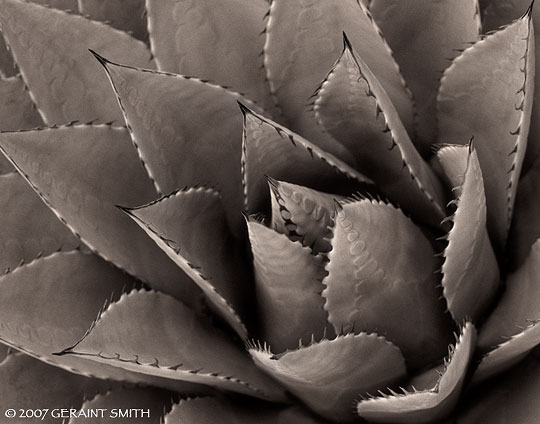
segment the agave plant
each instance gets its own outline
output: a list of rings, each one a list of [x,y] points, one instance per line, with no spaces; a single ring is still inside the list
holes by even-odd
[[[540,112],[535,85],[535,31],[540,15],[527,1],[281,0],[66,0],[48,1],[0,0],[0,27],[6,44],[0,45],[0,133],[1,266],[0,289],[0,415],[13,411],[20,422],[80,422],[102,409],[97,422],[117,422],[118,415],[132,423],[284,423],[363,422],[404,423],[535,423],[539,415],[540,365],[535,348],[540,342]]]

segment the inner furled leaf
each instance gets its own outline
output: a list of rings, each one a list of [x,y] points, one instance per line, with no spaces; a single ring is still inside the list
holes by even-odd
[[[82,244],[61,222],[28,185],[24,179],[17,173],[0,175],[0,215],[2,219],[0,226],[0,273],[8,269],[15,269],[22,262],[29,262],[39,256],[47,256],[59,249],[66,250],[73,249]]]
[[[23,129],[35,128],[42,125],[42,121],[28,92],[20,75],[4,79],[0,78],[0,131],[13,131]]]
[[[415,218],[432,226],[438,226],[443,217],[444,195],[439,181],[429,166],[422,158],[412,143],[400,119],[394,106],[377,78],[363,60],[354,54],[346,37],[345,45],[341,56],[317,91],[314,109],[317,118],[327,131],[346,146],[353,154],[359,170],[375,182],[380,192],[394,201]]]
[[[155,288],[172,294],[189,303],[195,303],[199,297],[199,291],[192,282],[147,236],[134,222],[115,206],[116,204],[129,205],[140,205],[155,199],[157,195],[132,146],[128,131],[124,128],[113,127],[106,125],[82,125],[29,131],[0,134],[0,147],[34,189],[67,226],[92,249],[105,259]]]
[[[263,18],[268,6],[265,0],[222,0],[218,1],[204,0],[147,0],[149,32],[152,50],[156,58],[157,65],[160,70],[205,79],[217,84],[228,86],[247,95],[268,110],[272,110],[274,106],[269,94],[269,89],[262,66],[263,62],[261,55],[265,40],[260,34],[264,27]]]
[[[133,291],[110,306],[90,329],[82,340],[71,348],[65,350],[62,354],[73,354],[98,362],[140,373],[168,379],[198,383],[272,400],[284,400],[283,391],[268,377],[258,370],[240,345],[236,345],[230,337],[180,302],[169,296],[158,292]]]
[[[440,78],[449,61],[457,56],[459,52],[478,40],[480,29],[480,18],[476,0],[453,0],[441,1],[423,0],[417,1],[389,0],[373,0],[369,8],[392,50],[395,58],[414,97],[417,115],[415,125],[417,138],[416,143],[422,153],[428,154],[430,145],[435,142],[437,137],[436,118],[436,99]]]
[[[132,34],[137,39],[144,41],[148,38],[146,14],[145,0],[117,0],[113,1],[103,0],[78,0],[78,8],[80,13],[88,16],[92,19],[109,23],[112,26]]]
[[[298,242],[292,242],[284,235],[276,232],[255,221],[248,221],[248,228],[254,267],[257,309],[260,323],[260,338],[270,345],[273,351],[278,353],[297,347],[300,342],[309,343],[311,339],[321,340],[326,333],[327,315],[323,308],[324,300],[321,295],[323,288],[321,281],[324,276],[324,270],[321,257],[313,256],[309,248],[303,246]]]
[[[384,338],[374,334],[361,333],[356,335],[349,334],[330,340],[326,340],[279,355],[273,355],[270,351],[251,349],[250,352],[256,364],[287,388],[293,394],[299,398],[313,410],[322,416],[333,421],[346,422],[353,420],[352,404],[359,396],[385,388],[397,382],[407,374],[403,356],[398,348]]]
[[[357,403],[357,414],[370,422],[393,423],[409,423],[413,424],[432,423],[446,417],[456,406],[474,350],[474,345],[476,337],[476,331],[472,324],[466,323],[456,344],[452,349],[444,371],[435,386],[427,390],[398,393],[392,392],[392,395],[365,399]]]
[[[174,405],[170,413],[165,416],[164,424],[204,423],[205,424],[250,424],[254,423],[261,424],[323,424],[322,422],[305,413],[298,407],[271,407],[257,404],[251,405],[246,402],[224,398],[209,397],[181,399],[179,403]]]
[[[247,331],[236,311],[245,319],[248,311],[248,304],[252,297],[252,290],[246,266],[246,260],[239,244],[230,232],[219,194],[214,189],[200,188],[192,188],[177,191],[145,206],[125,210],[135,221],[200,288],[207,297],[211,307],[227,321],[243,339],[247,339]]]
[[[116,121],[122,122],[122,115],[107,81],[100,72],[99,65],[86,49],[91,48],[135,66],[150,67],[151,63],[150,51],[144,43],[123,32],[102,23],[90,20],[85,17],[28,2],[13,0],[0,0],[0,28],[13,54],[15,60],[45,122],[49,124],[61,124],[75,120],[86,121],[98,120],[103,122]]]
[[[532,35],[532,23],[528,12],[524,17],[505,28],[485,38],[463,52],[444,73],[438,97],[438,116],[440,141],[455,144],[465,144],[473,135],[484,177],[488,215],[488,228],[496,249],[502,249],[505,245],[511,220],[518,180],[526,147],[533,98],[534,76],[534,39]]]
[[[455,174],[447,175],[455,189],[454,193],[457,199],[455,202],[457,209],[449,218],[454,225],[446,237],[448,244],[443,253],[445,260],[442,268],[443,280],[442,278],[443,293],[447,302],[448,308],[457,324],[467,319],[478,321],[488,309],[499,287],[499,271],[497,263],[486,228],[486,205],[482,173],[476,151],[472,146],[457,146],[456,153],[466,158],[456,161],[462,163],[466,160],[466,166]],[[445,161],[449,155],[440,155],[438,160]],[[444,164],[442,168],[451,167]]]
[[[272,222],[271,227],[278,232],[286,235],[292,240],[300,240],[304,246],[310,247],[313,253],[328,252],[331,246],[327,238],[331,237],[331,231],[328,227],[332,225],[335,212],[335,202],[344,200],[343,196],[325,193],[294,184],[269,179],[271,192],[272,212]]]
[[[489,350],[505,341],[510,337],[519,333],[531,323],[540,319],[540,286],[537,279],[540,274],[540,240],[536,240],[525,262],[517,271],[509,276],[506,282],[506,289],[503,297],[480,331],[479,338],[479,347],[483,350]]]
[[[111,63],[98,56],[104,65],[113,85],[131,132],[132,138],[141,158],[160,193],[169,193],[181,187],[207,184],[214,187],[221,193],[228,218],[234,231],[239,232],[243,224],[241,215],[242,199],[240,166],[242,135],[242,116],[238,109],[238,101],[245,102],[258,109],[240,94],[195,78],[128,67]]]
[[[348,195],[361,188],[363,184],[369,182],[364,176],[336,157],[322,150],[305,139],[295,134],[284,127],[247,109],[242,107],[244,115],[244,128],[242,152],[242,172],[244,192],[244,208],[252,213],[270,208],[270,199],[266,176],[283,181],[311,187],[323,191],[331,192],[336,191],[340,194]]]
[[[84,401],[85,397],[92,397],[97,393],[106,391],[112,384],[109,382],[76,375],[49,365],[23,354],[10,355],[4,363],[0,364],[0,397],[3,407],[13,406],[19,409],[46,408],[52,409],[52,405],[57,409],[67,408],[79,409]],[[38,422],[53,423],[58,420],[40,420],[25,419],[24,421],[34,423]]]
[[[455,421],[456,424],[476,424],[480,423],[499,424],[517,423],[522,424],[536,424],[540,415],[540,377],[540,363],[537,358],[529,357],[529,359],[523,362],[498,380],[496,384],[487,384],[473,394],[464,405]]]
[[[321,0],[301,0],[295,1],[273,0],[269,12],[266,29],[266,41],[264,49],[264,63],[271,90],[291,129],[316,143],[324,133],[317,125],[307,106],[310,97],[340,54],[342,47],[342,33],[346,32],[364,60],[378,77],[404,123],[406,128],[412,130],[413,113],[412,100],[389,48],[364,5],[356,0],[331,1]]]
[[[323,281],[326,287],[322,294],[326,300],[325,308],[329,314],[329,320],[337,331],[375,331],[389,340],[402,350],[409,366],[418,368],[443,358],[450,333],[449,317],[443,314],[443,307],[437,287],[438,281],[434,272],[438,265],[432,246],[420,230],[400,210],[381,202],[366,199],[344,204],[337,214],[333,230],[332,249],[328,255],[329,261],[326,267],[329,274]]]
[[[71,418],[68,424],[84,424],[95,419],[90,416],[92,412],[98,414],[98,420],[99,424],[113,424],[118,422],[122,418],[131,424],[162,424],[162,419],[166,410],[170,410],[173,394],[171,393],[153,388],[135,388],[127,389],[119,388],[106,393],[95,396],[90,400],[86,400],[79,409],[87,412],[87,416],[81,415]]]

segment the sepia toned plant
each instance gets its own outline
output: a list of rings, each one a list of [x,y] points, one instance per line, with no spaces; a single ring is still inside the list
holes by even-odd
[[[117,422],[118,414],[129,423],[500,423],[534,424],[539,416],[540,365],[537,347],[540,343],[540,89],[535,89],[535,24],[540,23],[540,12],[526,1],[468,0],[115,0],[0,0],[0,151],[0,269],[0,418],[9,422]]]

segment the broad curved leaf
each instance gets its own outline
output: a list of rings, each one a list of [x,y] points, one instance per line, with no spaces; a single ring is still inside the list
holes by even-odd
[[[96,120],[103,122],[116,121],[122,122],[122,115],[107,81],[99,71],[99,65],[84,47],[98,50],[118,60],[137,66],[147,67],[151,66],[150,52],[144,43],[135,39],[128,34],[96,21],[92,21],[82,16],[69,14],[64,11],[41,6],[35,3],[13,0],[0,0],[0,26],[16,62],[36,104],[45,122],[49,124],[61,124],[76,120],[85,122]]]
[[[338,190],[338,194],[345,194],[349,195],[359,189],[368,181],[364,176],[342,161],[280,125],[241,106],[244,114],[244,125],[242,161],[242,172],[244,192],[244,208],[251,213],[260,211],[270,207],[270,199],[266,176],[276,179],[315,188],[324,191]]]
[[[298,242],[292,242],[284,235],[276,232],[255,221],[248,221],[248,228],[254,267],[257,309],[261,328],[260,337],[277,353],[297,347],[300,342],[308,343],[313,338],[320,341],[326,333],[327,315],[323,308],[324,300],[321,295],[323,288],[321,281],[324,275],[322,258],[312,255],[309,248],[304,247]]]
[[[241,346],[235,345],[229,335],[212,326],[211,323],[175,299],[159,292],[132,291],[110,306],[77,344],[63,351],[63,355],[74,355],[127,370],[158,377],[164,380],[176,380],[207,385],[272,400],[284,400],[283,390],[257,369]]]
[[[261,54],[264,44],[264,38],[260,34],[264,27],[263,18],[268,8],[267,2],[263,0],[222,0],[218,2],[207,0],[148,0],[147,5],[151,45],[159,70],[205,79],[217,84],[228,86],[245,94],[268,110],[272,110],[274,106],[269,94],[269,88],[266,82]]]
[[[418,368],[440,359],[444,356],[450,331],[448,317],[443,314],[443,306],[439,298],[438,282],[434,271],[438,265],[432,247],[421,231],[399,209],[381,202],[365,199],[343,204],[336,217],[331,241],[332,249],[328,255],[329,262],[326,267],[329,275],[322,281],[326,287],[322,294],[326,300],[325,308],[329,314],[329,320],[337,331],[375,331],[389,340],[402,350],[409,366]]]
[[[141,229],[121,211],[116,208],[114,204],[139,205],[153,200],[157,195],[133,148],[126,129],[104,125],[77,125],[58,128],[0,134],[0,148],[11,160],[19,171],[48,205],[90,248],[115,265],[156,288],[172,294],[188,302],[196,302],[199,296],[198,290],[191,281],[146,235]]]
[[[158,191],[162,193],[169,193],[181,187],[207,184],[214,187],[221,193],[229,221],[235,231],[239,231],[242,221],[241,213],[242,207],[241,176],[239,167],[241,155],[242,117],[237,105],[238,101],[249,102],[242,95],[203,81],[199,79],[172,74],[133,68],[108,62],[103,58],[96,56],[105,67],[116,92],[134,143],[144,164]]]
[[[478,321],[489,308],[499,288],[499,270],[496,258],[487,233],[486,222],[486,208],[483,179],[476,151],[472,147],[460,146],[456,148],[462,156],[467,156],[465,168],[458,171],[458,175],[463,175],[459,182],[456,174],[448,176],[455,188],[454,192],[457,198],[456,205],[457,209],[449,219],[454,224],[446,237],[448,244],[443,253],[444,261],[442,268],[443,280],[442,278],[443,293],[448,304],[448,308],[457,324],[467,319]],[[447,156],[440,156],[441,160],[445,160]],[[443,164],[443,168],[450,166]]]
[[[333,421],[351,421],[353,412],[350,405],[359,396],[385,388],[402,378],[406,373],[404,359],[399,349],[383,338],[373,334],[362,333],[355,335],[351,334],[339,336],[332,340],[326,340],[277,356],[268,351],[253,349],[249,350],[257,365],[266,371],[320,415]]]
[[[266,27],[266,42],[264,48],[264,63],[271,90],[291,129],[317,143],[321,133],[306,106],[310,97],[339,56],[342,45],[342,32],[347,33],[353,45],[359,49],[359,53],[380,80],[407,128],[412,129],[412,101],[390,51],[365,6],[356,0],[347,0],[336,2],[321,0],[294,1],[274,0],[271,4]]]
[[[372,422],[412,423],[411,424],[431,423],[446,417],[453,409],[457,403],[474,350],[476,334],[473,324],[467,323],[462,330],[461,334],[447,361],[446,368],[434,387],[428,390],[400,393],[392,393],[392,395],[362,400],[357,404],[357,411],[358,415]]]
[[[247,339],[247,330],[236,311],[245,318],[251,296],[250,282],[245,258],[241,247],[230,232],[219,194],[214,190],[206,188],[192,188],[177,191],[145,206],[124,210],[167,254],[200,288],[206,296],[211,306],[227,322],[232,326],[242,339]]]
[[[386,0],[373,0],[370,5],[370,10],[392,50],[396,61],[414,97],[417,115],[415,125],[418,138],[417,144],[423,153],[429,153],[429,146],[435,142],[437,134],[436,121],[436,98],[441,74],[448,65],[448,60],[452,60],[459,52],[478,40],[480,31],[480,17],[476,0],[452,0],[442,1],[422,0],[418,1]]]
[[[505,245],[511,220],[518,180],[525,151],[532,108],[534,79],[534,43],[530,13],[507,27],[487,37],[463,52],[444,73],[438,97],[438,118],[441,141],[447,143],[464,144],[473,136],[484,176],[489,176],[485,181],[488,216],[488,229],[497,249],[502,249]]]
[[[0,131],[13,131],[38,127],[43,123],[28,92],[20,75],[4,79],[0,78]]]
[[[2,219],[0,226],[0,272],[17,267],[21,261],[29,262],[39,256],[46,256],[58,250],[71,250],[81,245],[81,241],[76,238],[69,230],[47,207],[39,197],[28,185],[18,173],[0,175],[0,215]]]
[[[361,58],[353,53],[351,46],[345,36],[343,50],[341,56],[317,91],[314,106],[316,117],[326,130],[350,150],[356,161],[358,169],[374,181],[381,193],[398,203],[410,214],[425,223],[437,227],[443,217],[444,197],[440,183],[428,164],[424,161],[412,143],[391,100],[373,72]]]

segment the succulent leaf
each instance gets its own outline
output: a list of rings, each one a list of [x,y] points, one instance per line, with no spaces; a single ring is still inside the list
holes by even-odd
[[[537,358],[531,357],[501,378],[497,384],[484,385],[482,390],[478,391],[475,396],[471,396],[465,411],[461,413],[455,421],[458,424],[474,424],[482,422],[493,424],[505,424],[509,423],[536,424],[540,415],[540,404],[538,400],[540,393],[540,365]]]
[[[198,291],[189,278],[183,274],[131,219],[115,207],[115,204],[138,205],[154,200],[157,195],[136,154],[132,148],[128,132],[125,128],[102,125],[70,125],[57,128],[0,134],[0,148],[53,211],[93,250],[107,260],[154,287],[177,296],[187,302],[195,303],[199,296]]]
[[[361,333],[356,335],[349,334],[320,342],[275,356],[269,351],[253,349],[249,350],[257,365],[263,369],[284,385],[290,392],[297,396],[312,409],[327,419],[340,422],[349,422],[352,418],[351,404],[358,396],[384,388],[400,380],[406,373],[404,359],[399,349],[385,339],[374,334]]]
[[[364,176],[336,157],[322,150],[307,140],[295,134],[284,127],[243,107],[244,116],[244,127],[242,161],[242,170],[244,193],[244,207],[249,213],[257,212],[269,208],[270,200],[266,176],[292,183],[309,186],[323,191],[333,187],[338,190],[338,194],[350,194],[369,181]]]
[[[111,304],[108,308],[76,345],[63,351],[63,355],[74,355],[127,370],[158,377],[162,380],[162,386],[167,387],[171,384],[164,380],[176,380],[204,384],[214,387],[272,400],[284,400],[283,391],[255,367],[249,357],[233,339],[177,300],[167,295],[157,292],[134,291],[122,296],[118,302]]]
[[[120,412],[129,414],[123,418],[131,424],[162,424],[162,418],[164,414],[164,410],[170,408],[172,394],[164,391],[148,389],[149,388],[136,388],[132,389],[119,389],[108,392],[104,394],[99,394],[91,399],[86,401],[81,405],[80,410],[91,411],[95,411],[100,415],[99,411],[104,410],[102,418],[101,416],[94,422],[99,422],[99,424],[112,424],[117,423],[119,419],[122,419]],[[88,422],[89,418],[82,415],[78,417],[70,419],[68,424],[83,424]]]
[[[181,187],[209,184],[221,193],[228,218],[237,234],[242,223],[240,212],[242,208],[241,176],[239,170],[241,151],[242,117],[238,112],[238,100],[260,110],[240,94],[199,79],[155,71],[138,69],[112,63],[98,57],[104,65],[120,103],[137,150],[159,193],[169,193]],[[204,158],[206,166],[201,166],[201,158]]]
[[[66,228],[33,191],[19,174],[15,173],[0,175],[0,191],[2,200],[0,204],[0,215],[3,219],[1,227],[0,250],[2,254],[0,258],[0,272],[10,269],[14,269],[22,262],[30,262],[39,255],[46,256],[60,249],[65,250],[75,249],[82,243]],[[25,225],[17,225],[18,222],[24,222]]]
[[[486,224],[486,203],[482,173],[476,150],[471,147],[461,146],[455,148],[455,154],[465,156],[466,166],[456,173],[447,176],[457,190],[456,210],[450,218],[454,225],[447,236],[448,244],[444,251],[443,256],[445,260],[442,268],[443,280],[442,278],[443,293],[448,304],[448,308],[457,324],[467,319],[472,319],[477,322],[489,308],[499,287],[499,269],[487,231]],[[439,157],[443,164],[443,168],[451,168],[443,163],[449,156],[443,155]],[[462,175],[461,182],[457,180],[457,175]],[[463,157],[456,162],[463,163]]]
[[[481,329],[479,335],[479,348],[485,351],[504,342],[510,337],[516,335],[533,322],[540,320],[540,310],[538,306],[540,302],[540,286],[537,279],[540,274],[540,239],[532,247],[528,257],[523,265],[515,272],[507,277],[506,288],[504,295],[497,306]]]
[[[448,60],[452,60],[459,52],[478,40],[480,31],[480,18],[476,0],[460,0],[440,1],[424,0],[411,2],[396,0],[372,0],[370,10],[392,50],[396,61],[414,97],[417,115],[415,121],[418,138],[417,145],[423,153],[428,153],[430,145],[435,142],[437,136],[436,119],[436,99],[440,78],[444,70],[448,65]]]
[[[322,281],[326,287],[322,294],[326,300],[325,308],[329,314],[329,320],[337,331],[375,331],[388,339],[402,350],[409,366],[418,368],[441,358],[445,354],[449,331],[449,326],[440,301],[436,278],[434,274],[437,264],[433,249],[421,231],[399,209],[381,202],[365,199],[342,205],[336,217],[331,241],[332,249],[328,255],[329,262],[326,267],[329,275]]]
[[[436,176],[414,147],[391,101],[381,84],[364,61],[353,53],[351,46],[345,36],[343,53],[317,91],[314,109],[317,118],[326,130],[350,150],[356,161],[358,169],[375,182],[381,193],[399,203],[406,211],[425,223],[438,226],[443,216],[444,199],[441,185]]]
[[[332,225],[335,214],[335,202],[345,200],[343,196],[325,193],[301,186],[268,178],[271,190],[272,216],[272,222],[271,226],[275,231],[287,235],[289,239],[301,241],[304,246],[310,247],[313,253],[328,252],[331,247],[327,239],[331,236],[330,226]]]
[[[4,79],[0,78],[0,97],[2,101],[0,104],[0,131],[13,131],[32,128],[42,125],[42,121],[32,101],[21,77],[19,75]]]
[[[461,389],[464,383],[466,372],[474,351],[476,332],[473,324],[467,323],[463,328],[459,338],[451,352],[444,372],[435,386],[429,390],[406,392],[402,394],[395,393],[391,395],[362,400],[357,405],[358,415],[372,422],[410,423],[414,424],[429,423],[444,418],[450,413],[457,403]]]
[[[362,58],[379,77],[382,85],[391,99],[407,128],[412,130],[412,102],[398,68],[388,48],[365,6],[356,0],[348,0],[337,2],[329,2],[322,0],[288,1],[275,0],[271,2],[266,29],[266,41],[264,49],[264,64],[272,93],[284,114],[288,118],[291,130],[311,139],[316,143],[318,134],[322,131],[312,124],[307,126],[308,134],[301,131],[306,125],[303,121],[312,122],[313,118],[306,106],[309,98],[339,56],[342,45],[342,32],[347,33],[353,45],[357,47]]]
[[[259,34],[264,28],[263,18],[268,6],[265,0],[246,1],[242,0],[224,0],[217,2],[206,0],[149,0],[147,4],[148,10],[148,19],[151,45],[159,70],[189,76],[193,76],[226,86],[245,94],[268,110],[272,110],[274,105],[269,95],[269,87],[265,81],[261,55],[265,39]],[[205,51],[206,55],[201,55],[200,51]]]
[[[107,122],[114,120],[122,123],[122,115],[105,78],[101,76],[98,63],[93,59],[91,54],[79,46],[86,46],[135,66],[150,67],[151,63],[150,52],[144,43],[135,39],[128,34],[112,28],[105,24],[59,10],[28,2],[13,0],[1,0],[0,5],[0,27],[33,98],[45,122],[49,124],[62,124],[75,120],[86,122],[96,120]],[[33,31],[26,31],[27,26],[33,27]]]
[[[50,408],[44,419],[28,420],[30,422],[41,422],[47,424],[57,424],[59,419],[54,419],[49,414],[51,408],[72,408],[77,409],[81,407],[85,398],[94,396],[100,392],[104,392],[113,385],[109,382],[76,375],[44,363],[22,354],[11,354],[0,366],[0,397],[3,407],[17,406],[17,412],[21,409]]]
[[[309,343],[312,337],[320,341],[326,332],[327,314],[323,309],[324,299],[320,296],[323,289],[321,281],[324,275],[324,270],[321,257],[313,256],[309,248],[304,247],[298,242],[291,241],[284,235],[276,232],[255,221],[248,221],[248,228],[254,267],[256,296],[261,328],[261,338],[272,347],[273,351],[278,353],[298,346],[299,342]]]
[[[235,402],[227,399],[208,397],[193,398],[183,399],[178,403],[174,405],[170,413],[165,416],[164,424],[202,423],[207,424],[220,424],[225,422],[228,424],[248,424],[252,423],[263,424],[315,424],[320,422],[301,411],[298,407],[278,408],[264,408],[261,404],[255,407],[251,407],[243,402]]]
[[[513,209],[518,180],[526,147],[532,106],[534,82],[534,39],[531,19],[529,12],[520,19],[503,29],[485,38],[464,51],[445,72],[441,82],[438,98],[438,118],[441,141],[447,143],[464,144],[474,136],[483,174],[490,176],[484,180],[487,201],[488,219],[488,229],[497,249],[502,249],[505,245]]]
[[[77,0],[31,0],[32,2],[57,9],[74,12],[78,12],[78,4]]]
[[[177,191],[154,202],[138,208],[124,209],[129,215],[201,289],[206,296],[211,306],[222,318],[232,326],[241,338],[247,339],[247,330],[236,311],[245,317],[250,290],[246,265],[239,245],[230,232],[219,195],[215,190],[203,188],[192,188]]]
[[[0,78],[8,78],[16,75],[18,71],[13,61],[12,56],[5,43],[4,37],[0,36]]]
[[[91,19],[108,23],[115,28],[128,32],[136,38],[143,41],[148,38],[147,25],[145,17],[146,9],[145,4],[145,0],[117,0],[113,1],[103,0],[78,0],[78,9],[81,15],[89,16]]]

